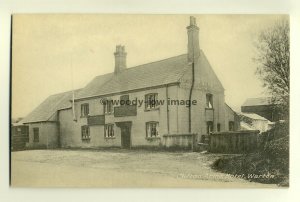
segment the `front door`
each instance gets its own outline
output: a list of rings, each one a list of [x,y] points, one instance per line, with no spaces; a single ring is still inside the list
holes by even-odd
[[[122,148],[131,148],[131,130],[132,122],[130,121],[125,121],[123,122],[116,122],[117,127],[119,127],[121,131],[121,144]]]
[[[127,124],[122,126],[121,127],[121,143],[123,148],[130,148],[131,146],[131,139],[130,128]]]

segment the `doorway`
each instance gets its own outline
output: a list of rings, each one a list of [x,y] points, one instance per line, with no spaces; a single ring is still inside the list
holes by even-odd
[[[131,147],[131,124],[133,123],[129,122],[117,122],[116,124],[119,128],[120,126],[121,132],[121,147],[124,148],[130,149]]]

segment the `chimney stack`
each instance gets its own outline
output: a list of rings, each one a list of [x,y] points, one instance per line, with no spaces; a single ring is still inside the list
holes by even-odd
[[[190,24],[187,28],[188,40],[188,62],[195,62],[200,55],[199,37],[199,28],[196,23],[196,18],[192,16],[190,16]]]
[[[125,46],[117,45],[116,48],[116,52],[114,53],[115,59],[115,69],[114,73],[117,74],[123,70],[126,69],[126,57],[127,53],[125,51]]]

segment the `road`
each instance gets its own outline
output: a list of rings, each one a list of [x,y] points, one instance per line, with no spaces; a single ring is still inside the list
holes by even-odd
[[[176,187],[213,188],[241,188],[276,187],[276,185],[269,185],[251,182],[240,178],[217,172],[209,166],[222,155],[216,154],[202,154],[194,152],[171,152],[136,150],[108,149],[110,150],[37,150],[12,152],[12,165],[11,174],[13,187],[107,187],[111,188],[128,187],[153,187],[157,188],[161,187],[172,188]]]

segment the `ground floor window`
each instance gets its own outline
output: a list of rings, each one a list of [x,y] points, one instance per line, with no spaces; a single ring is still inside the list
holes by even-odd
[[[229,121],[229,131],[234,131],[234,121]]]
[[[207,124],[207,134],[211,134],[209,133],[213,132],[213,122],[212,121],[208,121]]]
[[[106,124],[105,127],[105,132],[104,130],[105,138],[110,138],[115,137],[114,134],[114,124]]]
[[[81,127],[82,141],[86,141],[84,142],[90,141],[90,133],[89,126],[83,126]]]
[[[221,130],[221,124],[219,122],[217,125],[217,131],[220,132]]]
[[[33,142],[39,142],[39,128],[33,128],[33,132],[34,136],[33,138]]]
[[[157,122],[147,122],[146,125],[146,137],[149,138],[154,137],[158,137],[159,135],[158,131],[159,123]]]

